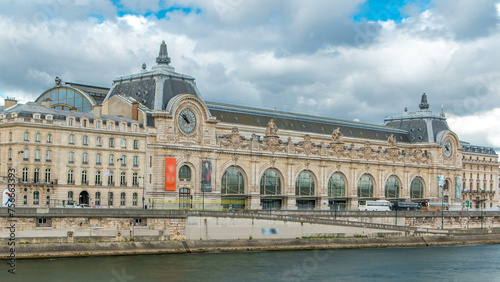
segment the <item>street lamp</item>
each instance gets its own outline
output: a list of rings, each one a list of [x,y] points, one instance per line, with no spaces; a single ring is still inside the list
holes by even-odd
[[[337,190],[337,186],[334,184],[333,183],[333,187],[334,189],[332,195],[332,199],[334,211],[334,220],[336,220],[337,211],[336,207],[335,198],[334,199],[335,195],[335,191]]]
[[[442,200],[442,229],[444,229],[444,192],[442,188],[441,192]]]
[[[271,216],[272,213],[272,202],[273,204],[272,199],[272,189],[270,192],[270,201],[269,210]],[[273,183],[272,185],[272,183],[269,179],[268,181],[272,188]],[[267,189],[266,190],[267,192]]]
[[[141,179],[142,177],[143,181],[143,186],[142,184],[143,192],[142,199],[143,209],[145,209],[145,188],[144,177],[142,176],[138,176],[139,179]]]

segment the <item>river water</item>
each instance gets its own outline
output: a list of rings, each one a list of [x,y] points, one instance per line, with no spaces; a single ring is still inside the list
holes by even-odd
[[[500,281],[500,245],[463,245],[455,246],[401,247],[382,248],[285,251],[226,252],[216,253],[147,255],[43,259],[17,260],[16,275],[8,273],[8,267],[5,260],[1,261],[0,272],[0,281],[111,281],[115,282],[138,281],[320,281]]]

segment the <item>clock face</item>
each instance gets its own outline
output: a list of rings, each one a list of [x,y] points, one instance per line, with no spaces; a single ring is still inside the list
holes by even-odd
[[[185,110],[182,110],[178,117],[178,122],[179,126],[182,131],[183,132],[187,134],[193,132],[193,131],[196,127],[196,117],[192,110],[188,109],[183,109]]]
[[[451,157],[452,153],[452,146],[450,141],[446,141],[443,148],[445,157],[447,157],[447,158]]]

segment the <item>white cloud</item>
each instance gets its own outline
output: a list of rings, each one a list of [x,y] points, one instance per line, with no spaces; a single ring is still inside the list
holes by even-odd
[[[66,81],[82,81],[110,86],[113,78],[139,72],[142,62],[153,67],[161,41],[165,40],[176,71],[194,76],[204,98],[208,100],[320,115],[349,120],[359,119],[364,122],[382,124],[384,116],[398,114],[406,107],[416,111],[421,93],[427,92],[432,109],[437,112],[443,103],[452,124],[464,116],[463,124],[455,129],[462,139],[485,145],[498,146],[492,129],[471,137],[460,129],[469,126],[465,121],[491,113],[491,123],[500,118],[494,111],[500,100],[500,55],[497,50],[500,43],[500,29],[498,25],[500,2],[487,0],[480,2],[445,0],[434,3],[429,10],[419,13],[411,11],[411,17],[398,24],[392,21],[353,22],[352,17],[361,1],[319,1],[315,5],[299,0],[258,1],[224,0],[121,1],[124,8],[139,13],[154,12],[173,6],[200,8],[200,13],[171,12],[168,20],[132,15],[117,17],[117,9],[110,2],[90,0],[55,0],[46,2],[10,1],[0,3],[0,89],[9,94],[32,100],[53,85],[54,76],[59,76]]]

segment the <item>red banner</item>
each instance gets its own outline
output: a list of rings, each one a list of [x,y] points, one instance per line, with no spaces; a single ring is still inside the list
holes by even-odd
[[[176,159],[174,158],[165,158],[165,191],[176,191]]]

